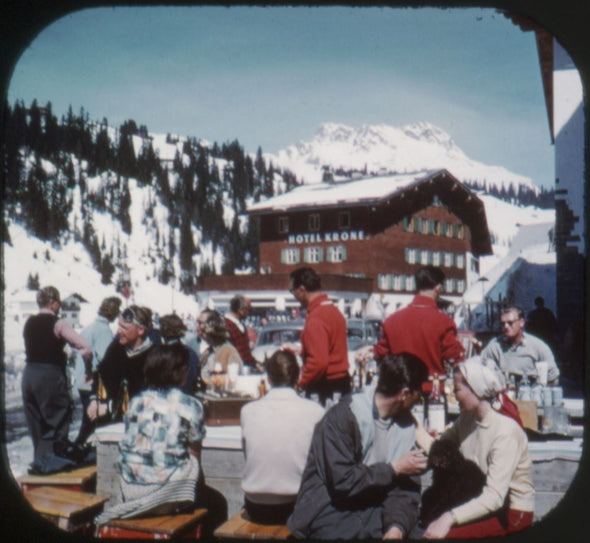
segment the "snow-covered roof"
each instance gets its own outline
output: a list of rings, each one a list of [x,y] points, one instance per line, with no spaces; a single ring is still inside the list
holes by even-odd
[[[352,180],[345,182],[326,182],[302,185],[289,192],[252,205],[248,207],[248,212],[254,214],[311,207],[323,207],[347,205],[365,205],[385,199],[413,185],[445,172],[445,170],[432,170],[393,175],[379,176]]]

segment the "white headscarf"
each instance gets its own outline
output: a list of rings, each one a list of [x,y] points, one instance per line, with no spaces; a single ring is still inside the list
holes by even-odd
[[[475,356],[466,360],[458,365],[459,370],[473,391],[480,399],[493,400],[497,398],[499,394],[505,390],[506,386],[504,376],[494,360],[484,359],[479,356]]]

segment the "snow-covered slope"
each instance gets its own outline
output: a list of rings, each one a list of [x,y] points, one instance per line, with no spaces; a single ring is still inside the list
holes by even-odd
[[[348,170],[353,169],[370,173],[383,172],[403,173],[424,170],[446,168],[461,181],[482,182],[487,181],[489,186],[514,186],[523,185],[533,190],[537,190],[530,178],[511,172],[501,166],[486,165],[470,158],[455,144],[450,135],[440,128],[426,122],[420,122],[399,128],[388,125],[364,125],[359,128],[333,123],[325,123],[320,126],[311,141],[301,141],[282,150],[272,157],[274,163],[292,171],[304,182],[321,182],[323,166]]]

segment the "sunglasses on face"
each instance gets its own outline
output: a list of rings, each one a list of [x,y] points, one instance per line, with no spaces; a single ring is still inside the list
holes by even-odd
[[[508,326],[510,327],[520,319],[516,319],[514,320],[502,321],[501,325],[503,326],[501,327]]]
[[[121,314],[121,317],[125,323],[133,323],[139,326],[145,326],[144,324],[139,321],[134,310],[130,308],[126,308]]]

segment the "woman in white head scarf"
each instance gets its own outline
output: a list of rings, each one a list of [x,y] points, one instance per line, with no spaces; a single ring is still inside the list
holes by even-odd
[[[532,524],[534,509],[534,490],[532,480],[531,462],[526,434],[511,413],[504,410],[504,396],[505,382],[502,374],[494,361],[473,357],[457,365],[454,374],[454,391],[461,410],[459,418],[440,439],[451,439],[457,442],[464,457],[475,462],[486,475],[486,483],[480,495],[444,513],[429,525],[424,534],[424,538],[451,538],[496,537],[519,531]]]

